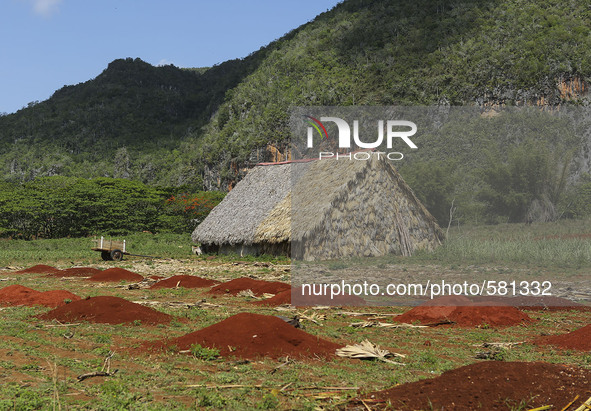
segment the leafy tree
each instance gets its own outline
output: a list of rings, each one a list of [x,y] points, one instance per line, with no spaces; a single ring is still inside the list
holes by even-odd
[[[454,191],[456,184],[455,170],[458,168],[453,162],[418,162],[407,167],[402,172],[405,180],[413,189],[417,196],[429,211],[437,220],[440,225],[447,225],[449,221],[449,211],[454,199]]]
[[[223,197],[223,193],[204,192],[176,197],[170,197],[170,189],[161,189],[148,186],[141,183],[123,179],[99,178],[90,180],[79,178],[57,176],[39,178],[21,185],[1,184],[0,196],[0,235],[30,239],[35,237],[50,238],[73,236],[82,236],[100,233],[111,234],[121,234],[140,231],[164,231],[187,232],[195,226],[196,222],[202,220]]]
[[[479,194],[480,199],[487,203],[490,219],[498,218],[505,219],[510,222],[536,221],[541,220],[546,221],[553,220],[558,217],[557,208],[560,198],[564,191],[564,170],[558,167],[550,150],[539,142],[530,141],[510,149],[506,163],[500,162],[497,158],[490,156],[487,167],[480,171],[486,185]]]

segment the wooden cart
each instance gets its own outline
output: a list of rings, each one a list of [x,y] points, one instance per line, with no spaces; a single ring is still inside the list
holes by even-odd
[[[126,241],[115,241],[111,239],[107,240],[102,237],[99,239],[92,240],[94,241],[94,246],[92,250],[101,252],[101,256],[103,260],[109,260],[120,261],[123,259],[123,255],[131,255],[126,250]]]

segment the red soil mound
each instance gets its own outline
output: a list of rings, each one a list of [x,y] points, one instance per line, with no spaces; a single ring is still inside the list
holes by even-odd
[[[57,269],[57,268],[45,265],[36,265],[34,266],[23,270],[17,271],[16,270],[15,274],[39,273],[47,273],[45,274],[55,273],[60,271],[62,270]]]
[[[184,287],[185,288],[203,288],[208,287],[219,284],[219,281],[208,279],[190,275],[177,275],[158,282],[154,284],[150,287],[151,289],[168,288]]]
[[[401,315],[394,317],[392,320],[403,323],[409,323],[419,322],[423,324],[434,323],[444,321],[451,321],[451,313],[458,307],[450,306],[419,306],[413,308]]]
[[[539,345],[552,345],[560,348],[584,351],[591,351],[591,324],[566,334],[543,337],[534,342]]]
[[[284,304],[292,304],[292,292],[297,295],[293,303],[294,305],[302,307],[309,306],[329,305],[334,306],[362,306],[366,305],[366,301],[358,296],[342,295],[336,295],[331,300],[329,296],[302,295],[301,287],[297,287],[292,290],[287,290],[279,293],[269,299],[254,302],[253,305],[266,306],[278,306]]]
[[[399,316],[394,318],[395,322],[410,323],[419,322],[423,324],[451,321],[460,326],[472,327],[481,325],[498,326],[510,326],[533,321],[526,314],[514,307],[510,306],[492,306],[485,302],[479,303],[471,303],[470,300],[458,300],[459,297],[444,297],[441,299],[436,299],[429,301],[423,305],[414,308]],[[456,301],[460,306],[444,305],[452,301]]]
[[[41,305],[54,308],[66,304],[65,300],[76,301],[81,298],[74,294],[64,290],[56,290],[41,292],[19,285],[11,285],[0,290],[0,305],[23,305],[30,306]]]
[[[16,305],[20,304],[32,295],[40,293],[40,292],[30,288],[15,284],[0,289],[0,302],[4,305]]]
[[[137,282],[141,281],[145,278],[139,274],[121,268],[115,267],[114,268],[110,268],[94,275],[88,279],[89,281],[104,282],[113,282],[124,281]]]
[[[497,326],[511,326],[534,321],[526,314],[514,307],[508,306],[462,306],[456,308],[450,316],[452,321],[461,326],[478,326],[482,325]]]
[[[90,277],[97,274],[101,273],[103,271],[98,269],[90,267],[75,267],[62,270],[49,274],[49,276],[56,277]]]
[[[277,294],[283,291],[291,289],[290,284],[279,282],[272,282],[261,280],[257,280],[245,277],[235,279],[218,285],[212,288],[208,293],[217,294],[226,294],[237,295],[239,292],[250,289],[255,295],[259,296],[265,293]]]
[[[554,409],[560,410],[579,394],[579,399],[572,409],[577,407],[591,395],[591,371],[574,367],[536,362],[532,363],[522,362],[501,362],[491,361],[473,364],[445,372],[438,377],[400,385],[390,389],[364,395],[361,399],[367,399],[368,403],[385,406],[390,401],[392,409],[401,410],[434,409],[439,410],[505,410],[520,407],[523,400],[527,401],[527,409],[552,404]],[[355,399],[351,405],[358,403],[362,405],[360,399]]]
[[[277,358],[284,356],[297,357],[332,356],[341,345],[322,339],[291,326],[281,319],[273,316],[268,316],[249,313],[241,313],[230,317],[223,321],[195,332],[173,339],[159,341],[143,345],[145,350],[162,349],[175,346],[180,350],[189,350],[193,344],[199,344],[206,347],[219,349],[221,355],[224,356],[253,359],[262,357]]]
[[[169,315],[141,305],[126,300],[118,297],[104,296],[99,296],[77,301],[55,309],[37,317],[44,320],[51,320],[55,319],[62,322],[89,321],[89,322],[114,324],[131,323],[135,321],[139,321],[143,324],[154,324],[167,323],[171,321],[173,317]]]

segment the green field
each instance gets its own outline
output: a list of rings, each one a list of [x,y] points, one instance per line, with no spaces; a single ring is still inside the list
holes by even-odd
[[[146,326],[141,324],[117,325],[85,323],[65,325],[39,320],[35,316],[50,310],[43,307],[0,307],[0,410],[59,409],[83,410],[238,409],[337,409],[356,395],[438,375],[444,371],[476,362],[475,356],[483,342],[527,342],[495,354],[496,361],[542,361],[591,368],[591,354],[537,346],[530,342],[541,335],[568,332],[588,324],[588,313],[569,311],[525,311],[536,322],[501,329],[483,324],[476,328],[442,327],[415,329],[354,328],[349,324],[370,318],[377,312],[385,318],[406,311],[405,307],[351,307],[346,310],[336,308],[318,311],[327,317],[317,322],[303,321],[305,332],[343,344],[357,343],[367,339],[384,348],[407,355],[404,367],[382,362],[339,359],[284,362],[267,358],[246,362],[233,358],[204,359],[198,349],[191,355],[168,352],[150,355],[134,353],[133,349],[143,342],[183,335],[218,322],[240,312],[249,312],[271,315],[309,315],[312,311],[298,310],[279,312],[274,309],[250,305],[253,298],[245,296],[212,298],[204,289],[127,289],[124,283],[91,284],[82,278],[59,278],[36,274],[15,274],[13,269],[0,270],[1,287],[18,284],[39,290],[65,289],[82,297],[102,295],[117,296],[132,301],[154,301],[158,310],[178,317],[170,325]],[[394,262],[407,269],[434,272],[473,269],[569,272],[588,275],[591,261],[589,256],[591,221],[567,221],[559,223],[462,227],[450,228],[448,242],[432,254],[419,254],[410,258],[394,258]],[[1,240],[0,266],[21,267],[44,264],[65,268],[77,265],[88,265],[102,268],[121,267],[147,276],[186,273],[223,280],[245,276],[276,281],[289,281],[288,259],[192,256],[190,235],[156,235],[141,233],[125,237],[133,253],[162,257],[158,259],[127,257],[121,262],[103,262],[99,253],[91,251],[91,238],[31,241]],[[75,376],[102,369],[104,358],[115,350],[111,365],[119,371],[113,377],[98,377],[79,382]],[[524,410],[537,403],[531,398],[507,401],[507,410]],[[190,309],[166,304],[172,302],[194,303],[203,300],[214,305]],[[351,311],[367,314],[356,317]]]

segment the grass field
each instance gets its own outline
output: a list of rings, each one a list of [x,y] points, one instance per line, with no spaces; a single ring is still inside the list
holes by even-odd
[[[339,407],[358,394],[435,376],[445,371],[478,361],[474,356],[483,348],[475,346],[487,342],[527,342],[504,351],[495,358],[502,361],[542,361],[591,368],[591,354],[534,345],[529,342],[543,334],[556,334],[571,331],[589,323],[589,313],[573,312],[527,312],[536,323],[505,328],[483,326],[476,328],[440,327],[414,329],[353,328],[348,324],[371,317],[376,312],[385,316],[405,312],[405,307],[330,309],[319,311],[327,317],[318,323],[303,321],[306,332],[343,344],[357,343],[367,339],[387,349],[407,355],[404,367],[377,361],[348,360],[336,358],[326,361],[294,361],[280,367],[282,361],[268,359],[246,362],[235,359],[200,359],[198,355],[184,355],[173,352],[147,355],[133,352],[141,342],[182,335],[216,323],[234,314],[245,311],[271,315],[293,315],[304,310],[283,312],[251,305],[253,298],[244,296],[213,298],[202,289],[128,289],[120,283],[90,283],[83,279],[66,279],[34,274],[14,274],[14,268],[0,271],[1,288],[15,283],[39,290],[65,289],[81,296],[113,295],[133,301],[194,303],[203,300],[214,305],[192,309],[157,305],[159,310],[176,316],[177,320],[166,326],[116,325],[85,323],[65,325],[39,320],[35,316],[50,310],[43,307],[0,307],[0,410],[57,409],[110,410],[213,409],[331,409]],[[590,271],[591,220],[541,224],[451,228],[448,243],[432,254],[420,254],[410,258],[395,258],[396,263],[423,270],[461,270],[475,265],[500,270],[510,269],[566,271],[587,275]],[[90,239],[74,239],[22,241],[0,241],[0,267],[26,267],[36,264],[46,264],[64,268],[81,265],[103,268],[120,267],[148,276],[159,275],[191,274],[224,280],[245,276],[289,282],[289,260],[262,258],[269,263],[261,264],[251,258],[223,257],[210,259],[191,255],[190,236],[141,234],[126,236],[130,252],[161,257],[157,259],[130,257],[121,262],[102,262],[99,253],[90,251]],[[112,369],[119,369],[114,377],[97,377],[78,382],[76,376],[101,369],[105,357],[113,350]],[[526,409],[530,399],[524,398],[522,402],[509,402],[506,409],[517,410]],[[351,312],[366,313],[356,317]]]
[[[550,223],[520,224],[502,224],[496,225],[451,227],[446,242],[433,253],[418,253],[411,258],[391,257],[391,260],[403,264],[437,263],[442,264],[509,264],[532,267],[548,267],[576,269],[591,267],[591,219],[585,220],[562,220]],[[58,265],[89,264],[101,262],[100,254],[90,251],[93,237],[43,240],[0,240],[0,266],[19,265],[43,262],[53,262]],[[191,257],[191,243],[190,235],[137,233],[123,237],[127,240],[128,249],[131,253],[166,258],[181,259]],[[263,256],[263,260],[275,260],[274,258]]]

